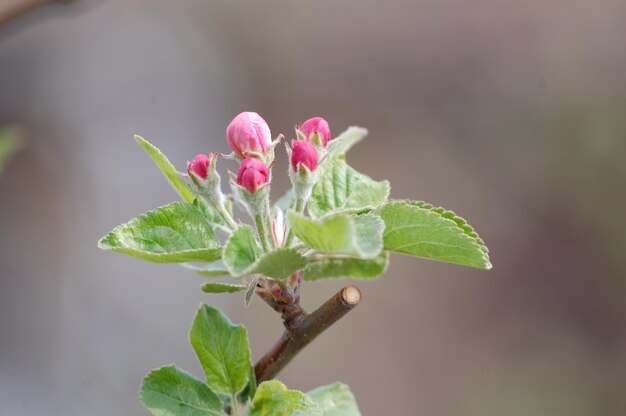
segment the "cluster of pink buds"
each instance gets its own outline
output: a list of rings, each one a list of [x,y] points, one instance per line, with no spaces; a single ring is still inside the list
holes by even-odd
[[[258,114],[254,112],[242,112],[233,119],[226,129],[226,138],[229,145],[235,154],[243,160],[239,167],[236,182],[250,193],[254,193],[269,180],[269,174],[268,169],[263,160],[271,148],[272,144],[271,139],[271,131],[266,121]]]

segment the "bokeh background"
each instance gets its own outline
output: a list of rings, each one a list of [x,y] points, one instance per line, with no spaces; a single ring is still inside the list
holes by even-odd
[[[491,249],[494,269],[489,272],[394,255],[388,273],[377,281],[361,283],[363,303],[307,348],[280,376],[290,387],[305,390],[339,380],[351,386],[365,415],[484,416],[621,416],[626,415],[626,4],[623,0],[582,1],[444,0],[332,1],[86,0],[35,7],[19,16],[15,12],[25,0],[0,0],[0,125],[21,127],[25,147],[7,165],[0,180],[0,415],[145,415],[136,398],[141,379],[152,368],[174,362],[200,377],[202,373],[187,339],[189,324],[200,301],[219,306],[235,321],[248,324],[254,357],[264,354],[283,330],[275,313],[257,300],[246,310],[240,295],[207,295],[198,290],[203,279],[174,265],[155,265],[97,250],[96,241],[114,226],[177,197],[132,137],[136,132],[159,146],[181,170],[197,152],[227,151],[223,130],[240,110],[258,111],[270,124],[273,133],[291,135],[293,124],[315,115],[327,117],[335,134],[352,124],[368,127],[371,135],[348,155],[352,165],[377,179],[390,179],[393,197],[422,199],[454,210],[474,224]],[[306,283],[303,304],[313,310],[347,281]],[[276,175],[275,197],[287,188],[286,175]],[[277,174],[288,166],[281,153]]]

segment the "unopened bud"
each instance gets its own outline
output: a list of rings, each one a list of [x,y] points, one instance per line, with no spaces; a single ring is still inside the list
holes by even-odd
[[[187,172],[194,182],[199,179],[205,181],[203,180],[207,180],[210,166],[210,158],[205,154],[198,154],[192,161],[187,163]]]
[[[269,126],[263,118],[258,114],[254,112],[242,112],[233,119],[226,129],[226,137],[228,144],[235,153],[242,158],[264,156],[270,148],[271,144],[271,134]]]
[[[248,190],[248,192],[253,193],[261,186],[267,182],[269,178],[269,173],[268,169],[263,162],[255,158],[246,158],[241,163],[238,171],[236,180],[237,184]]]
[[[304,135],[306,139],[313,142],[318,141],[325,148],[330,140],[331,134],[328,122],[324,119],[320,117],[314,117],[309,119],[302,124],[299,129]]]
[[[309,141],[299,140],[292,143],[291,164],[294,170],[298,170],[298,165],[301,164],[307,167],[311,172],[315,170],[318,162],[318,154],[316,148]]]

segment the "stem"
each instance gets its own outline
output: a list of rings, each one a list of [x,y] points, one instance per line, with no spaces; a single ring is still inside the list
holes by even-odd
[[[304,210],[305,205],[305,201],[301,198],[296,198],[295,200],[294,211],[298,213],[302,213]],[[287,236],[283,245],[285,247],[289,248],[293,240],[294,235],[292,231],[291,226],[287,232]]]
[[[254,216],[255,222],[264,251],[267,252],[271,251],[271,246],[269,240],[269,236],[265,226],[265,222],[262,213],[257,212]]]
[[[237,228],[237,224],[232,217],[228,212],[225,207],[223,203],[218,205],[218,210],[222,217],[228,225],[229,226],[232,231],[236,228]]]
[[[306,313],[299,304],[289,305],[290,309],[283,312],[283,321],[286,328],[282,336],[277,342],[255,365],[255,374],[258,383],[274,378],[299,352],[325,330],[360,303],[362,295],[359,289],[355,286],[347,286],[342,289],[311,314]]]
[[[234,395],[231,395],[231,413],[230,411],[231,416],[239,416],[239,403],[238,403],[236,395],[232,394]]]

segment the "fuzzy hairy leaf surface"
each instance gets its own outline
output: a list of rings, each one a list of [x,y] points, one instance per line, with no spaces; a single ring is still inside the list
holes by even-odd
[[[382,237],[385,224],[380,217],[369,214],[357,216],[345,214],[335,215],[319,220],[308,217],[290,210],[288,214],[289,223],[293,232],[305,245],[322,253],[342,254],[363,259],[373,258],[379,255],[383,247]]]
[[[467,224],[465,220],[457,216],[453,212],[438,208],[424,202],[390,201],[375,211],[385,221],[386,227],[384,234],[384,248],[389,251],[484,269],[489,269],[493,266],[489,263],[488,249],[473,228]]]
[[[175,168],[164,154],[155,146],[143,138],[135,134],[135,140],[153,160],[165,176],[169,183],[185,202],[192,202],[195,198],[194,192],[190,188],[181,175]]]
[[[307,393],[307,396],[315,402],[322,411],[324,416],[361,416],[359,409],[354,396],[347,385],[340,383],[319,387]]]
[[[161,263],[174,262],[212,262],[219,259],[222,251],[218,241],[211,227],[203,216],[193,205],[183,202],[175,202],[139,216],[124,224],[117,227],[99,241],[99,247],[104,250],[119,252],[148,261]]]
[[[348,165],[342,155],[327,161],[324,165],[324,169],[320,171],[318,179],[313,188],[308,207],[310,215],[315,218],[320,218],[332,214],[342,212],[362,212],[376,207],[385,202],[389,196],[390,186],[388,181],[375,181],[369,177],[358,172]]]
[[[154,370],[145,377],[140,392],[140,400],[151,413],[156,416],[192,416],[225,415],[222,409],[222,404],[218,396],[204,383],[175,366],[171,365]]]
[[[248,225],[242,225],[235,230],[224,246],[222,259],[226,268],[232,276],[243,276],[245,272],[260,256],[262,252],[256,239],[253,229]]]
[[[374,279],[385,273],[388,265],[388,252],[383,252],[378,257],[371,259],[345,258],[322,259],[310,261],[304,273],[304,279],[309,281],[332,278]]]
[[[285,385],[279,381],[274,380],[261,383],[258,387],[255,394],[249,414],[251,416],[291,416],[296,414],[300,415],[323,416],[323,414],[317,405],[308,397],[300,391],[287,389]]]
[[[210,263],[186,263],[180,264],[185,268],[193,271],[200,275],[210,277],[216,277],[230,275],[224,264],[222,260],[218,260]]]
[[[227,395],[237,395],[247,384],[249,379],[250,353],[247,336],[247,329],[242,325],[235,325],[217,309],[203,304],[198,311],[193,321],[189,336],[190,341],[205,372],[208,386],[216,392]]]
[[[233,284],[214,282],[209,282],[201,285],[201,290],[207,293],[233,293],[245,290],[248,288],[244,285],[238,284]]]

